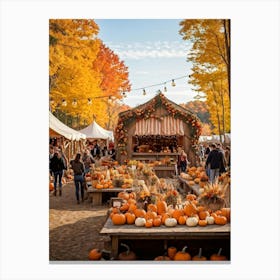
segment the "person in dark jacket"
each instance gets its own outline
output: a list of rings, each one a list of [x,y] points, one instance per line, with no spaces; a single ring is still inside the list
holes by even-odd
[[[56,196],[57,188],[57,181],[58,179],[59,189],[59,194],[61,197],[62,193],[62,183],[61,178],[62,180],[63,171],[65,168],[64,162],[62,158],[60,153],[56,152],[55,152],[53,156],[50,160],[50,168],[51,172],[54,176],[54,196]]]
[[[214,183],[217,178],[218,178],[220,171],[224,165],[223,164],[224,161],[223,160],[224,157],[222,152],[218,150],[215,144],[212,144],[211,147],[212,149],[209,154],[206,161],[206,166],[210,165],[210,169],[209,174],[210,183]]]
[[[75,192],[78,205],[80,203],[79,194],[79,188],[81,191],[81,195],[82,203],[84,200],[84,189],[83,185],[84,179],[84,173],[85,169],[84,164],[80,161],[81,157],[81,153],[77,153],[75,159],[70,161],[70,165],[74,172],[74,180],[76,192]]]

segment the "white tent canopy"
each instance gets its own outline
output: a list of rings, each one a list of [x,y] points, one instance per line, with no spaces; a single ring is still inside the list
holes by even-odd
[[[100,126],[99,126],[95,121],[85,128],[79,131],[80,132],[86,135],[87,138],[96,139],[105,139],[109,140],[114,141],[113,131],[106,130]]]
[[[67,126],[59,120],[50,112],[49,113],[49,128],[56,133],[70,140],[74,140],[78,141],[82,139],[86,139],[86,135],[71,128]]]
[[[220,140],[220,136],[218,135],[213,135],[209,136],[200,136],[199,138],[199,142],[219,142]],[[222,135],[221,134],[222,142],[228,142],[228,144],[231,140],[231,134],[229,133],[225,133],[225,139],[224,141],[224,136]]]

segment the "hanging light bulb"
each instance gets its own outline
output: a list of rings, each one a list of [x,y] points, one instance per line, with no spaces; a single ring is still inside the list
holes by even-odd
[[[92,99],[90,98],[88,98],[88,100],[87,104],[90,105],[92,104]]]
[[[143,89],[143,90],[143,94],[145,97],[146,93],[145,89]]]
[[[125,92],[122,93],[122,94],[124,98],[127,97]]]
[[[50,98],[50,104],[54,104],[54,102],[55,102],[53,98]]]
[[[77,105],[77,100],[75,99],[73,99],[72,104],[73,107],[76,107]]]
[[[62,101],[62,106],[65,107],[67,106],[67,102],[64,98]]]
[[[165,84],[164,88],[164,92],[167,92],[167,88]]]
[[[162,93],[161,90],[157,90],[157,93],[160,94]]]
[[[171,84],[174,88],[176,85],[174,79],[172,79],[172,82]]]

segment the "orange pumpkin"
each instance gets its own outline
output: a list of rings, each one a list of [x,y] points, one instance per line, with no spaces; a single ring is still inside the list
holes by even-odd
[[[153,226],[157,227],[161,226],[162,220],[161,222],[161,218],[157,217],[153,220]]]
[[[220,248],[217,254],[213,254],[210,256],[210,260],[214,261],[218,261],[227,260],[226,256],[222,255],[221,256],[222,248]]]
[[[97,189],[103,189],[103,185],[99,183],[97,183],[95,187]]]
[[[118,259],[123,261],[136,260],[136,254],[132,251],[131,251],[129,246],[125,244],[121,243],[120,245],[126,248],[127,250],[124,252],[123,252],[118,255]]]
[[[129,192],[129,198],[134,199],[136,199],[136,193],[135,192],[131,192],[130,194]]]
[[[157,217],[157,213],[152,211],[147,211],[146,215],[145,216],[146,221],[147,220],[152,219],[152,220],[156,218]]]
[[[123,198],[121,199],[128,200],[129,198],[129,193],[122,191],[124,192],[119,192],[118,194],[118,198]]]
[[[143,217],[144,218],[146,214],[146,211],[143,209],[138,208],[134,210],[134,215],[135,213],[136,218],[141,217]]]
[[[180,209],[175,209],[172,214],[173,219],[174,218],[178,221],[180,217],[184,215],[184,211]]]
[[[146,228],[150,228],[153,227],[153,219],[148,219],[150,220],[146,220],[145,226]]]
[[[204,218],[203,220],[199,220],[198,222],[199,226],[206,226],[207,224],[207,222]]]
[[[136,217],[135,216],[133,213],[127,212],[126,214],[125,212],[126,222],[128,224],[134,224],[135,222]]]
[[[190,201],[196,200],[196,198],[197,198],[195,194],[187,194],[186,199]]]
[[[222,208],[221,211],[221,215],[226,217],[228,222],[230,222],[230,208]]]
[[[193,202],[191,201],[187,201],[186,206],[185,204],[184,211],[185,215],[189,216],[193,216],[192,215],[197,213],[197,209]]]
[[[208,211],[201,211],[197,214],[199,215],[199,219],[203,220],[207,219],[205,218],[211,215],[210,214]]]
[[[168,246],[167,253],[169,257],[169,258],[173,260],[177,252],[177,248],[173,246],[169,247]]]
[[[217,215],[218,216],[214,217],[215,224],[220,225],[225,225],[227,222],[227,218],[226,217]]]
[[[191,259],[194,261],[205,261],[208,259],[204,256],[202,256],[202,248],[199,248],[199,252],[198,255],[195,256]]]
[[[122,225],[126,223],[126,218],[124,214],[119,213],[119,214],[117,213],[112,216],[112,221],[114,225]]]
[[[178,223],[181,225],[186,225],[186,222],[187,216],[180,216],[178,220]]]
[[[167,212],[167,206],[166,202],[161,200],[162,201],[158,201],[156,207],[157,205],[157,213],[160,215],[162,215]]]
[[[128,203],[124,203],[120,208],[120,211],[124,212],[128,210],[129,208],[129,204]]]
[[[191,260],[191,256],[187,251],[186,253],[187,246],[185,246],[182,250],[182,251],[177,252],[174,257],[174,261],[187,261]]]
[[[49,191],[53,191],[54,189],[54,184],[50,182],[49,185]]]
[[[170,214],[166,213],[162,215],[162,224],[164,224],[166,219],[171,217]]]
[[[137,208],[136,204],[129,204],[129,207],[128,211],[133,212],[137,209]]]
[[[157,213],[157,206],[154,204],[148,204],[147,209],[148,210],[152,211]]]
[[[100,260],[102,255],[101,251],[98,249],[92,249],[89,253],[88,257],[90,261],[91,260]]]

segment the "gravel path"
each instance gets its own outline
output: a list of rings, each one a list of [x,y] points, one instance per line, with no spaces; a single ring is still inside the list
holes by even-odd
[[[63,186],[62,192],[62,196],[54,196],[50,192],[49,203],[49,261],[60,260],[69,260],[73,261],[80,260],[84,261],[88,259],[88,253],[93,248],[104,249],[104,242],[109,241],[108,237],[98,235],[106,220],[108,206],[93,207],[87,200],[80,204],[76,204],[75,191],[74,183],[68,183]]]

